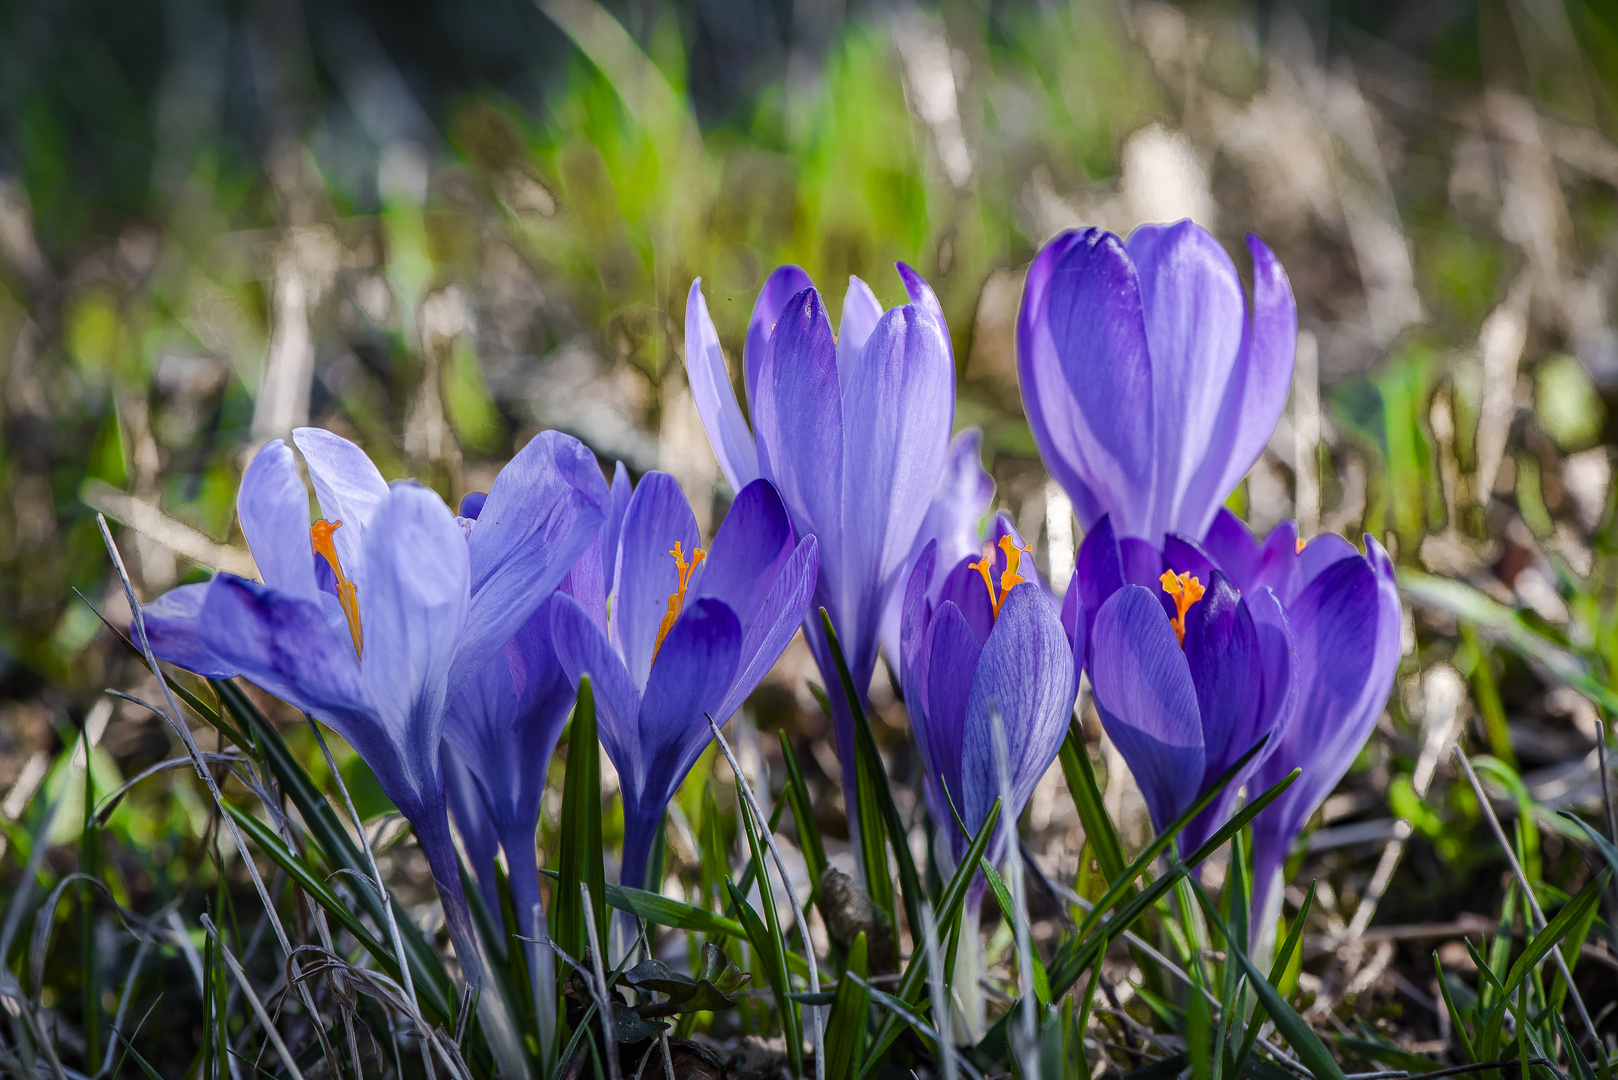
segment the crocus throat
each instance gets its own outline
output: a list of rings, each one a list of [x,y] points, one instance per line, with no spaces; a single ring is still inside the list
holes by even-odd
[[[1001,573],[998,593],[991,573],[994,561],[992,551],[986,554],[977,562],[970,564],[970,568],[979,572],[988,591],[994,617],[997,619],[1006,596],[1014,586],[1028,580],[1018,573],[1021,558],[1024,553],[1032,551],[1030,546],[1018,547],[1010,535],[1001,536],[998,543],[1006,558],[1007,568]]]
[[[654,647],[654,661],[663,641],[681,614],[684,598],[688,587],[691,574],[705,557],[706,552],[699,547],[693,549],[689,563],[686,560],[681,542],[677,541],[674,548],[668,553],[675,559],[677,570],[677,589],[668,596],[667,610],[659,627]]]
[[[344,573],[332,539],[333,533],[344,523],[340,520],[330,522],[323,519],[315,522],[311,528],[311,538],[314,552],[325,559],[336,578],[337,598],[347,618],[356,654],[361,655],[362,636],[356,586]]]
[[[1205,594],[1205,589],[1198,578],[1187,572],[1176,575],[1171,569],[1161,574],[1160,581],[1165,591],[1174,599],[1176,610],[1175,616],[1171,618],[1171,624],[1182,647],[1185,639],[1185,617],[1191,606],[1200,600]]]

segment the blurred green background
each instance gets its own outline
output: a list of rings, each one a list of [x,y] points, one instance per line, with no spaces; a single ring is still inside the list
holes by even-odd
[[[142,682],[90,606],[127,616],[93,518],[108,513],[143,598],[214,569],[250,567],[234,518],[235,483],[252,448],[308,422],[357,438],[391,477],[420,476],[451,499],[478,488],[537,429],[559,426],[635,470],[671,470],[710,519],[726,500],[680,366],[686,290],[699,275],[733,365],[756,289],[777,263],[802,263],[839,307],[846,276],[857,273],[889,304],[903,296],[892,261],[914,264],[940,292],[956,347],[960,425],[980,425],[998,496],[1059,585],[1071,571],[1075,528],[1034,454],[1016,389],[1011,330],[1024,266],[1061,228],[1194,218],[1214,231],[1247,275],[1243,233],[1263,235],[1289,268],[1301,315],[1298,376],[1285,419],[1235,501],[1257,530],[1296,515],[1305,531],[1386,536],[1414,582],[1406,665],[1389,716],[1321,824],[1361,832],[1314,844],[1348,898],[1366,886],[1361,862],[1402,818],[1419,830],[1410,915],[1467,886],[1438,869],[1485,858],[1465,849],[1477,808],[1417,764],[1439,721],[1432,670],[1457,672],[1470,692],[1442,721],[1525,776],[1524,798],[1568,807],[1592,796],[1595,719],[1618,682],[1611,469],[1618,387],[1618,7],[1574,0],[1397,3],[870,3],[816,0],[378,2],[26,0],[0,6],[0,561],[0,823],[13,839],[39,785],[72,780],[63,750],[85,732],[102,792],[174,751],[159,720],[100,691]],[[200,834],[207,813],[186,783],[143,787],[115,819],[133,851],[129,889],[164,892],[164,862]],[[761,722],[814,725],[799,658],[759,703]]]

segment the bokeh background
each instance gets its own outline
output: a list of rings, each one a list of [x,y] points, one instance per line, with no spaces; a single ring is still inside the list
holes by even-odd
[[[847,275],[861,275],[887,304],[903,296],[892,261],[914,264],[939,291],[956,347],[960,426],[980,426],[998,497],[1058,586],[1071,574],[1076,527],[1036,457],[1015,386],[1012,327],[1025,264],[1060,229],[1192,218],[1214,231],[1248,274],[1243,234],[1263,235],[1290,271],[1302,322],[1294,394],[1273,441],[1233,501],[1259,531],[1295,515],[1305,531],[1384,536],[1407,574],[1407,657],[1388,713],[1301,857],[1327,876],[1319,935],[1302,980],[1324,1009],[1374,993],[1433,1027],[1429,940],[1388,931],[1493,912],[1504,865],[1443,754],[1451,739],[1492,757],[1503,807],[1532,823],[1533,875],[1570,890],[1585,872],[1548,813],[1594,798],[1596,720],[1618,682],[1611,468],[1618,386],[1618,7],[1589,0],[1249,3],[784,0],[383,2],[23,0],[0,7],[0,893],[36,842],[45,795],[79,790],[87,764],[101,793],[175,752],[163,722],[103,688],[140,689],[142,674],[96,616],[128,617],[93,516],[107,513],[143,598],[215,570],[252,567],[234,520],[235,482],[254,447],[309,422],[357,439],[390,477],[418,476],[452,501],[477,488],[537,429],[561,427],[634,471],[672,471],[709,525],[728,499],[682,374],[684,296],[699,275],[733,364],[757,287],[777,263],[799,262],[825,287],[835,316]],[[140,785],[111,820],[120,903],[162,903],[184,890],[208,816],[183,772]],[[830,831],[842,812],[802,649],[789,654],[750,712],[760,730],[785,728],[814,752]],[[1034,801],[1028,828],[1048,873],[1072,880],[1085,855],[1057,772]],[[1137,838],[1144,827],[1121,766],[1097,743],[1115,809]],[[910,779],[901,711],[883,691],[883,738]],[[76,839],[83,812],[68,811],[53,831]],[[1356,952],[1334,943],[1358,918]]]

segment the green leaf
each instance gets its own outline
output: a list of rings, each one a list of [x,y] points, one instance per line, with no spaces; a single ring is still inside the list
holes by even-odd
[[[766,980],[770,985],[784,1030],[795,1031],[797,1026],[791,1024],[791,1019],[797,1012],[788,998],[791,990],[781,949],[762,919],[736,887],[735,883],[727,879],[727,885],[733,905],[738,914],[746,936],[762,961]],[[796,1042],[800,1048],[794,1062],[794,1075],[801,1076],[801,1037]],[[790,1055],[792,1044],[789,1040],[788,1050]]]
[[[599,935],[607,934],[607,902],[603,859],[600,751],[592,689],[588,676],[581,677],[569,732],[562,806],[559,823],[560,837],[558,863],[559,884],[550,910],[550,936],[564,952],[581,960],[589,944],[580,884],[588,884],[596,927]]]
[[[1316,892],[1318,879],[1313,879],[1310,884],[1303,903],[1272,963],[1269,981],[1272,986],[1279,986],[1301,941]],[[1234,1059],[1235,1071],[1239,1074],[1248,1062],[1266,1016],[1265,1006],[1260,1001],[1250,1018],[1240,1050]]]
[[[1123,876],[1125,864],[1122,843],[1105,808],[1103,796],[1085,747],[1079,722],[1076,716],[1071,721],[1059,757],[1066,782],[1079,814],[1082,826],[1105,879],[1109,885]]]
[[[861,931],[851,945],[845,961],[845,977],[839,982],[826,1030],[827,1080],[849,1080],[860,1057],[869,1022],[869,995],[861,981],[868,977],[866,935]]]
[[[1252,962],[1245,952],[1234,946],[1234,940],[1201,885],[1193,878],[1191,883],[1207,917],[1226,938],[1228,951],[1243,968],[1261,1003],[1268,1012],[1277,1030],[1286,1040],[1303,1064],[1317,1080],[1345,1080],[1342,1070],[1313,1029],[1298,1015]]]
[[[1472,1041],[1460,1012],[1453,999],[1448,980],[1438,956],[1436,949],[1432,955],[1439,986],[1445,1005],[1450,1015],[1452,1031],[1460,1043],[1468,1062],[1475,1062],[1479,1060],[1474,1050]]]
[[[780,1018],[794,1075],[802,1076],[802,1013],[787,1004],[786,995],[792,991],[786,958],[791,952],[782,929],[764,854],[765,846],[758,832],[759,823],[755,822],[746,804],[739,805],[739,814],[747,836],[754,866],[758,868],[757,881],[767,936],[763,944],[755,940],[755,945],[765,950],[767,970],[773,972],[772,985],[778,984],[780,988],[777,997],[781,1013]],[[739,888],[732,886],[732,895],[744,895]],[[795,917],[802,919],[802,912],[795,912]]]
[[[818,894],[821,876],[829,864],[827,859],[807,786],[797,759],[784,729],[779,735],[787,777],[785,794],[790,803],[797,829],[800,848],[804,855],[811,887],[811,894]]]
[[[1018,920],[1013,899],[1004,879],[985,859],[980,859],[980,868],[984,873],[1008,926],[1015,927]],[[1052,1003],[1047,972],[1035,949],[1030,946],[1031,976],[1037,1000],[1042,1007]],[[1032,927],[1027,930],[1032,935]]]

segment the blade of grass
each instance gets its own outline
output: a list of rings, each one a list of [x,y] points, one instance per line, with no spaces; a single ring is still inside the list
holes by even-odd
[[[1122,843],[1105,808],[1103,796],[1085,747],[1077,715],[1071,719],[1059,756],[1065,780],[1079,814],[1082,827],[1106,882],[1109,886],[1123,876],[1125,864]]]
[[[800,849],[804,855],[811,886],[811,896],[819,893],[821,877],[828,863],[818,825],[813,812],[813,805],[797,758],[785,731],[781,730],[779,736],[787,777],[786,792],[797,828]]]
[[[589,885],[589,893],[596,908],[591,914],[599,926],[606,926],[606,889],[603,857],[600,753],[592,688],[587,676],[580,679],[576,704],[567,737],[568,746],[560,823],[560,840],[558,861],[559,885],[550,916],[550,933],[558,948],[581,958],[586,947],[585,914],[581,907],[581,884]]]
[[[847,1080],[852,1076],[855,1063],[860,1059],[869,1023],[868,996],[860,980],[868,978],[866,934],[860,931],[852,943],[845,959],[845,977],[839,983],[831,1010],[826,1036],[827,1080]]]

